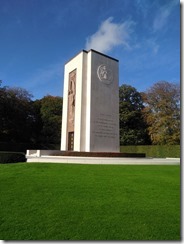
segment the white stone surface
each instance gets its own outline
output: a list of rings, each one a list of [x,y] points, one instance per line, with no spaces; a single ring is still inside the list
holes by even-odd
[[[81,164],[101,164],[120,165],[179,165],[180,163],[180,158],[174,158],[176,159],[170,158],[119,158],[91,157],[82,157],[62,156],[50,156],[41,151],[41,157],[35,156],[26,155],[27,161],[29,163],[60,163]]]
[[[119,95],[118,66],[118,62],[105,56],[96,54],[94,51],[90,54],[92,55],[91,74],[91,109],[90,116],[91,114],[90,123],[90,151],[103,152],[119,152]],[[106,71],[111,74],[107,74],[107,79],[103,79],[103,75],[101,78],[99,72],[100,68],[102,72]],[[103,70],[105,66],[105,71]]]
[[[114,59],[93,50],[87,51],[82,51],[65,65],[64,80],[63,105],[61,150],[68,150],[67,116],[68,106],[68,87],[69,73],[76,69],[76,98],[75,111],[74,134],[74,151],[100,152],[119,152],[119,88],[118,71],[118,61]]]
[[[85,73],[85,69],[84,65],[83,65],[86,53],[82,52],[79,54],[73,59],[65,65],[64,80],[63,101],[63,105],[62,126],[62,131],[61,146],[61,150],[68,150],[67,146],[68,142],[67,133],[67,121],[68,101],[68,85],[69,73],[74,70],[77,69],[77,73],[76,78],[77,82],[76,89],[76,96],[75,113],[74,132],[75,130],[74,137],[74,150],[76,151],[80,151],[82,133],[80,133],[81,131],[81,126],[82,120],[81,122],[82,116],[81,118],[82,112],[82,86],[84,78]]]

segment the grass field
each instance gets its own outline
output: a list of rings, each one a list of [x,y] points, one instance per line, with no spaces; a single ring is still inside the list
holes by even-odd
[[[122,165],[81,165],[59,164],[42,164],[20,163],[18,164],[12,164],[0,165],[0,239],[3,240],[180,240],[180,166],[154,166],[148,165],[144,166]]]

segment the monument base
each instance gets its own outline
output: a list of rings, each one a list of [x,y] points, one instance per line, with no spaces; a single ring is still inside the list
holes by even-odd
[[[65,156],[74,157],[97,157],[120,158],[124,158],[122,157],[129,158],[142,158],[146,157],[146,154],[144,153],[128,153],[110,152],[87,152],[69,151],[51,150],[27,150],[27,152],[26,156],[35,156],[39,157],[44,156],[56,156],[67,157]]]
[[[27,150],[26,158],[28,163],[62,163],[67,164],[65,163],[74,164],[100,164],[123,165],[179,165],[180,163],[180,158],[176,159],[150,158],[146,158],[144,154],[119,153],[89,152],[82,152],[51,150]]]
[[[146,157],[146,154],[144,153],[127,153],[111,152],[86,152],[70,151],[66,151],[54,152],[54,150],[52,154],[49,155],[56,156],[67,156],[90,157],[108,157],[112,158],[116,157],[120,158],[125,157],[133,157],[131,158],[137,157]]]

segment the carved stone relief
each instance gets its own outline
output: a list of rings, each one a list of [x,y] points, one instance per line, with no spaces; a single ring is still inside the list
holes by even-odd
[[[97,73],[99,80],[108,85],[112,83],[113,79],[113,75],[112,71],[107,65],[103,64],[102,63],[99,67],[98,65],[97,72]]]
[[[74,131],[74,127],[75,111],[75,104],[76,88],[76,69],[74,70],[73,71],[69,73],[69,79],[68,83],[69,81],[68,96],[68,132],[72,132]]]

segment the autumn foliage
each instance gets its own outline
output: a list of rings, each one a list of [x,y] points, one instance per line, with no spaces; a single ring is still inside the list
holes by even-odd
[[[180,90],[179,85],[171,83],[164,81],[160,81],[155,84],[149,89],[145,92],[143,97],[145,105],[143,112],[145,120],[148,125],[148,131],[151,138],[152,144],[172,144],[170,145],[176,144],[180,144]]]

